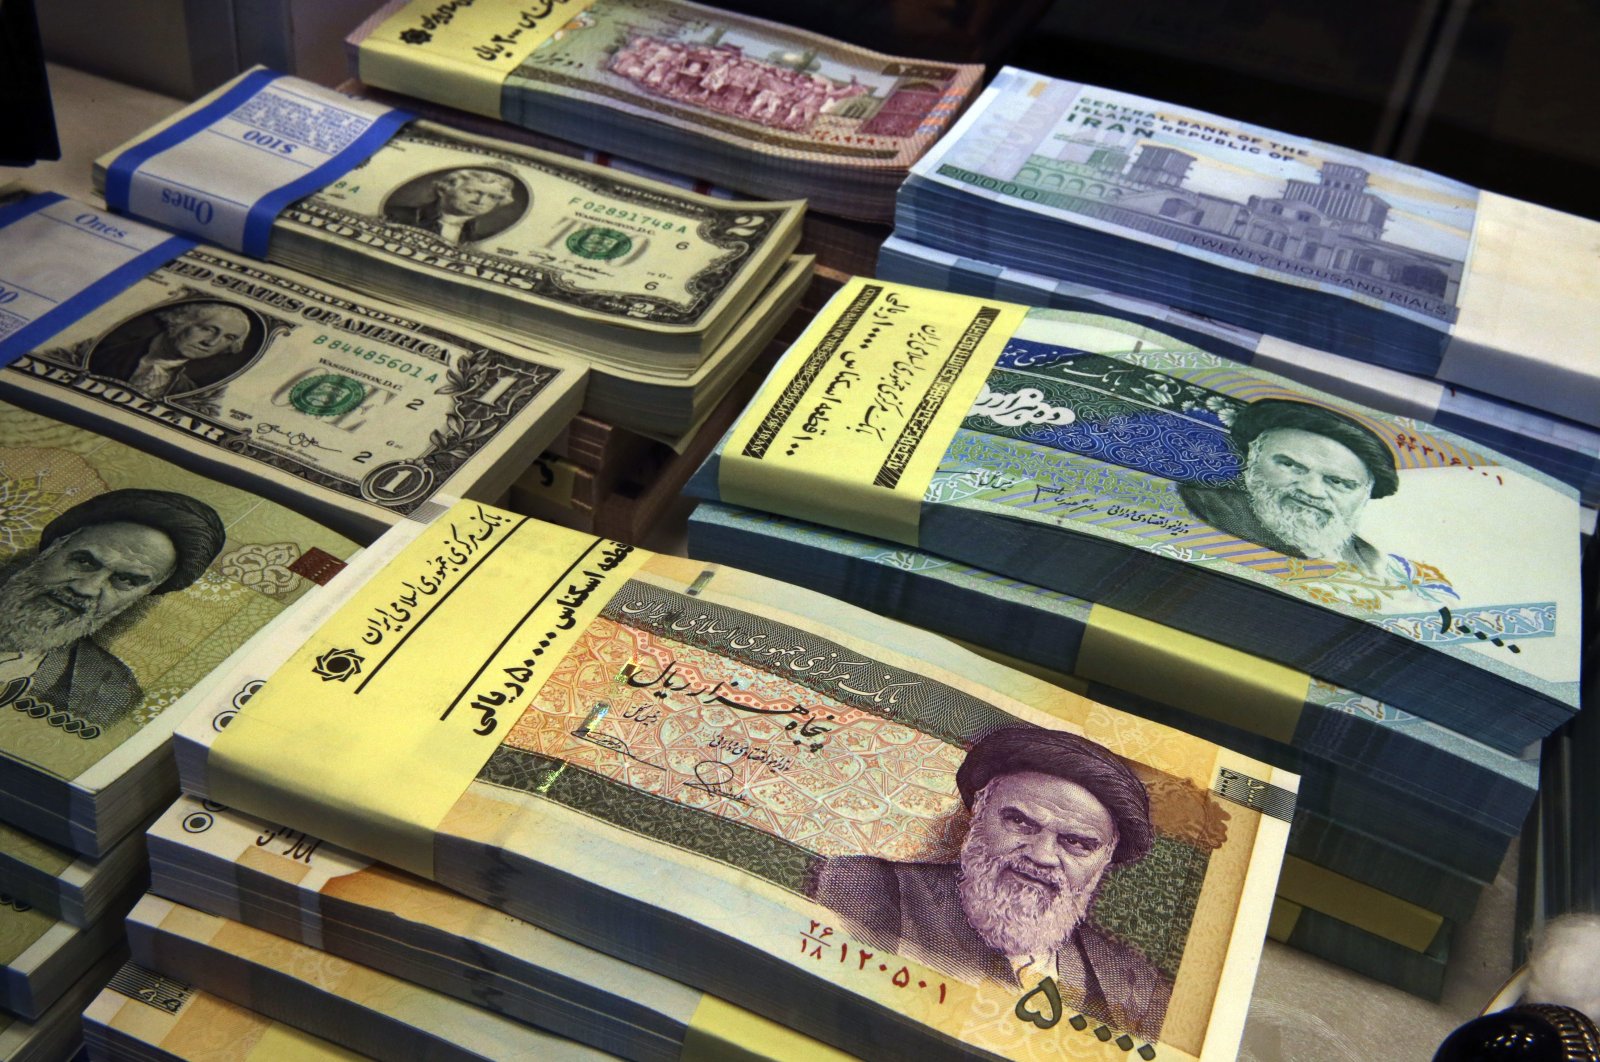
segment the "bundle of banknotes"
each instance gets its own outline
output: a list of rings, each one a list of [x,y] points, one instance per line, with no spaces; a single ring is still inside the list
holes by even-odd
[[[1159,101],[1005,68],[953,130],[915,166],[897,201],[896,231],[920,244],[1135,297],[1381,366],[1451,383],[1600,428],[1600,371],[1587,353],[1600,300],[1599,223],[1501,196],[1407,165]]]
[[[118,948],[87,970],[49,1007],[35,1020],[20,1018],[0,1010],[0,1057],[12,1062],[47,1062],[74,1057],[82,1038],[83,1013],[117,969],[126,953],[126,948]]]
[[[840,292],[775,368],[763,390],[691,485],[698,495],[890,540],[1206,637],[1378,699],[1505,752],[1517,753],[1570,717],[1577,706],[1579,623],[1577,503],[1573,490],[1534,469],[1426,423],[1397,419],[1218,356],[1118,316],[1054,311],[859,278]],[[1518,545],[1507,548],[1501,530],[1512,526]]]
[[[184,789],[203,803],[181,804],[154,829],[158,889],[249,923],[320,939],[328,951],[391,964],[411,981],[536,1015],[561,963],[589,961],[569,941],[669,979],[655,1013],[627,981],[636,1019],[670,1042],[713,997],[865,1058],[1046,1057],[1066,1036],[1084,1057],[1223,1057],[1235,1051],[1295,800],[1295,776],[1224,747],[1083,699],[924,633],[797,587],[555,528],[466,502],[429,525],[403,522],[356,558],[338,580],[220,670],[175,744]],[[144,900],[131,921],[135,959],[170,975],[217,986],[311,967],[209,915]],[[484,914],[397,872],[406,870],[563,938]],[[613,982],[596,975],[561,987],[604,1013]],[[588,1022],[574,1004],[562,1033],[575,1037]],[[325,1008],[287,983],[301,1013]]]
[[[714,1044],[725,1050],[758,1049],[762,1058],[824,1059],[837,1054],[825,1045],[669,979],[575,943],[422,879],[327,845],[314,836],[264,822],[185,796],[164,815],[152,831],[152,892],[174,903],[281,937],[449,998],[455,1011],[477,1008],[631,1059],[675,1059]]]
[[[1058,684],[1114,706],[1233,747],[1302,774],[1299,805],[1287,844],[1301,879],[1280,878],[1274,938],[1416,994],[1439,998],[1449,927],[1469,918],[1485,883],[1494,877],[1531,804],[1539,763],[1503,753],[1370,697],[1134,616],[909,548],[765,513],[703,501],[689,519],[689,554],[809,587],[983,648],[995,647]],[[1407,912],[1401,924],[1422,922],[1425,930],[1394,939],[1393,920],[1370,921],[1398,908]]]
[[[583,162],[418,121],[406,125],[361,165],[330,185],[287,206],[273,221],[270,260],[402,304],[447,313],[543,357],[581,359],[593,368],[583,408],[601,419],[657,435],[676,437],[691,429],[758,354],[795,305],[809,280],[810,258],[791,256],[799,237],[804,203],[721,200]],[[107,170],[117,158],[212,104],[250,75],[243,75],[94,162],[95,186],[103,191]],[[205,188],[209,175],[198,171],[181,177],[185,184]]]
[[[355,544],[286,508],[83,429],[0,403],[0,490],[3,494],[0,613],[0,819],[42,840],[96,860],[167,802],[176,785],[167,743],[202,679],[256,632],[338,572],[355,550]],[[74,862],[64,853],[51,858],[60,865]]]
[[[142,450],[263,495],[365,541],[428,504],[435,494],[497,500],[569,422],[582,401],[588,371],[581,362],[488,337],[459,320],[410,310],[307,275],[202,244],[169,261],[0,370],[0,395],[128,442]],[[40,211],[50,217],[131,225],[100,208],[66,198]],[[35,245],[32,258],[7,270],[11,282],[27,285],[30,272],[52,268],[52,248]],[[0,193],[0,205],[28,205],[28,192]]]
[[[1277,938],[1414,992],[1438,997],[1452,927],[1466,919],[1521,828],[1539,778],[1522,747],[1573,714],[1578,631],[1516,637],[1536,600],[1576,618],[1576,498],[1552,478],[1413,417],[1392,417],[1211,353],[1206,321],[1167,335],[1124,299],[1086,300],[1083,312],[1049,311],[878,281],[848,285],[791,349],[688,490],[708,500],[690,519],[690,555],[797,582],[1038,668],[1095,699],[1208,738],[1304,775],[1290,850],[1324,881],[1278,900]],[[1549,520],[1550,536],[1515,566],[1501,559],[1496,522],[1529,524]],[[1470,691],[1490,675],[1519,692],[1480,713]],[[1530,709],[1522,720],[1498,712],[1511,699]],[[1568,639],[1539,660],[1537,638]],[[1490,571],[1534,582],[1482,581]]]
[[[437,102],[378,89],[351,77],[337,87],[341,93],[387,105],[470,133],[508,141],[611,168],[720,199],[746,199],[754,193],[735,190],[699,177],[675,172],[625,156],[556,137],[494,118],[479,115]],[[803,220],[798,253],[814,256],[818,265],[853,275],[873,273],[881,244],[891,231],[885,222],[867,222],[820,212],[812,199]]]
[[[680,0],[579,0],[533,8],[514,0],[487,0],[439,19],[428,0],[392,0],[354,30],[347,39],[353,75],[369,85],[500,119],[529,129],[769,198],[806,198],[818,212],[883,222],[892,216],[895,193],[914,162],[946,131],[975,93],[983,68],[888,56],[779,24]]]
[[[1600,430],[1488,394],[1438,382],[1225,324],[1221,321],[1083,284],[928,247],[893,235],[883,243],[874,274],[882,279],[1047,308],[1095,313],[1110,312],[1228,357],[1398,416],[1431,423],[1511,456],[1576,488],[1584,506],[1600,506]]]

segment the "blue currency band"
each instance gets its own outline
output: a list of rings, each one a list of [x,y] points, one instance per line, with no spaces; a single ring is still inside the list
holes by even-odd
[[[248,75],[234,87],[192,114],[127,149],[113,161],[107,171],[104,195],[112,210],[128,213],[132,178],[136,170],[148,160],[214,123],[218,119],[233,111],[281,75],[269,70],[258,70]]]
[[[198,242],[188,237],[172,236],[111,271],[16,332],[0,340],[0,366],[8,365],[43,341],[110,300],[156,269],[186,252]],[[54,193],[42,193],[0,209],[0,229],[66,198]]]
[[[340,152],[315,169],[295,180],[265,194],[249,211],[242,240],[244,253],[257,258],[266,258],[273,224],[284,207],[327,186],[364,161],[387,142],[400,127],[413,119],[413,115],[401,110],[392,110],[376,118],[367,130]]]

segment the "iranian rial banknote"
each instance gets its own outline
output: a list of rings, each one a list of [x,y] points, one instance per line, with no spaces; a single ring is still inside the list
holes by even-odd
[[[299,651],[286,636],[217,680],[214,699],[186,724],[177,749],[186,790],[279,822],[316,820],[330,841],[431,877],[474,898],[868,1057],[1126,1057],[1225,1057],[1235,1048],[1293,802],[1294,777],[1209,743],[1099,705],[968,654],[950,643],[792,586],[568,532],[482,506],[463,505],[412,538],[373,546],[386,565],[325,622],[326,608],[305,612]]]
[[[548,1059],[554,1062],[604,1062],[605,1054],[389,975],[332,957],[308,946],[146,894],[128,915],[129,940],[135,962],[194,984],[205,984],[234,1004],[374,1058],[423,1057],[475,1062],[505,1059]]]
[[[251,486],[367,540],[437,495],[498,498],[578,410],[587,373],[583,364],[480,335],[464,324],[396,307],[309,276],[204,246],[166,264],[0,372],[0,391],[46,407],[66,419],[128,437],[181,463]]]
[[[0,817],[57,844],[95,857],[169,798],[172,779],[165,743],[187,705],[182,698],[257,630],[340,570],[355,548],[349,540],[256,495],[197,475],[91,432],[0,403],[0,796]]]
[[[266,823],[213,803],[185,796],[164,813],[152,833],[151,891],[175,902],[275,933],[629,1059],[673,1059],[706,1050],[737,1051],[775,1062],[843,1062],[847,1057],[819,1042],[691,988],[577,944],[415,876],[334,847],[301,830]]]

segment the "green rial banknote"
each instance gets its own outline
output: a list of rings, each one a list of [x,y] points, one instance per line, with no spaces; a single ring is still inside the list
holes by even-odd
[[[285,938],[146,894],[128,915],[129,941],[135,963],[191,984],[201,984],[233,1004],[372,1058],[426,1058],[452,1062],[496,1062],[503,1059],[535,1059],[556,1062],[602,1062],[611,1056],[394,977],[332,956]]]
[[[32,1023],[42,1020],[50,1008],[66,993],[91,965],[122,939],[121,917],[132,906],[137,893],[127,890],[109,915],[90,927],[76,927],[0,892],[0,1014],[9,1013]]]
[[[172,901],[275,933],[621,1056],[636,1059],[715,1057],[732,1052],[743,1058],[806,1062],[848,1058],[822,1043],[701,992],[577,944],[415,876],[325,844],[303,831],[259,821],[216,804],[182,795],[152,829],[151,891]]]
[[[368,540],[438,494],[496,500],[567,423],[581,404],[587,370],[582,364],[482,336],[465,325],[393,306],[317,279],[207,246],[185,252],[0,371],[0,391],[68,420],[121,436],[241,486],[248,485]]]
[[[338,572],[355,550],[354,543],[285,508],[86,430],[0,403],[0,795],[0,818],[79,854],[96,856],[169,799],[173,782],[166,741],[189,705],[184,697],[253,633]]]
[[[10,1062],[51,1062],[76,1057],[82,1042],[83,1011],[103,988],[125,958],[126,948],[116,947],[86,969],[66,991],[35,1021],[27,1021],[0,1011],[0,1057]]]
[[[100,859],[87,858],[35,837],[0,821],[0,891],[75,926],[84,927],[94,924],[147,868],[144,829],[149,820],[120,839]]]
[[[409,870],[572,939],[691,985],[864,1057],[1230,1057],[1236,1047],[1299,779],[1216,745],[1096,704],[975,656],[944,640],[786,584],[566,531],[483,506],[463,503],[426,530],[401,525],[363,555],[364,584],[308,602],[294,626],[210,684],[210,700],[183,727],[176,746],[185,790],[275,822],[315,822],[328,841]]]
[[[716,346],[778,272],[798,242],[804,209],[802,202],[749,202],[718,199],[564,157],[420,121],[405,126],[369,158],[330,185],[287,206],[274,220],[270,260],[404,302],[443,311],[520,334],[624,373],[631,368],[687,374]],[[111,160],[229,90],[232,82],[96,161],[94,175],[101,192]],[[207,175],[196,172],[190,180],[203,186]]]
[[[1580,617],[1576,492],[1547,475],[1432,425],[1353,404],[1112,315],[1047,310],[857,277],[840,290],[789,350],[690,488],[702,496],[886,539],[1188,631],[1344,685],[1514,754],[1567,719],[1577,707]]]

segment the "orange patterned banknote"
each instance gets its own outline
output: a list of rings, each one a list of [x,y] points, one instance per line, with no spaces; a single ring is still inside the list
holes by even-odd
[[[1213,744],[1095,703],[969,654],[949,642],[789,585],[570,532],[466,503],[407,541],[379,542],[372,563],[382,563],[337,611],[306,615],[294,634],[228,676],[179,737],[185,788],[275,822],[310,822],[333,843],[415,870],[490,905],[868,1057],[1230,1058],[1240,1035],[1298,779]]]

